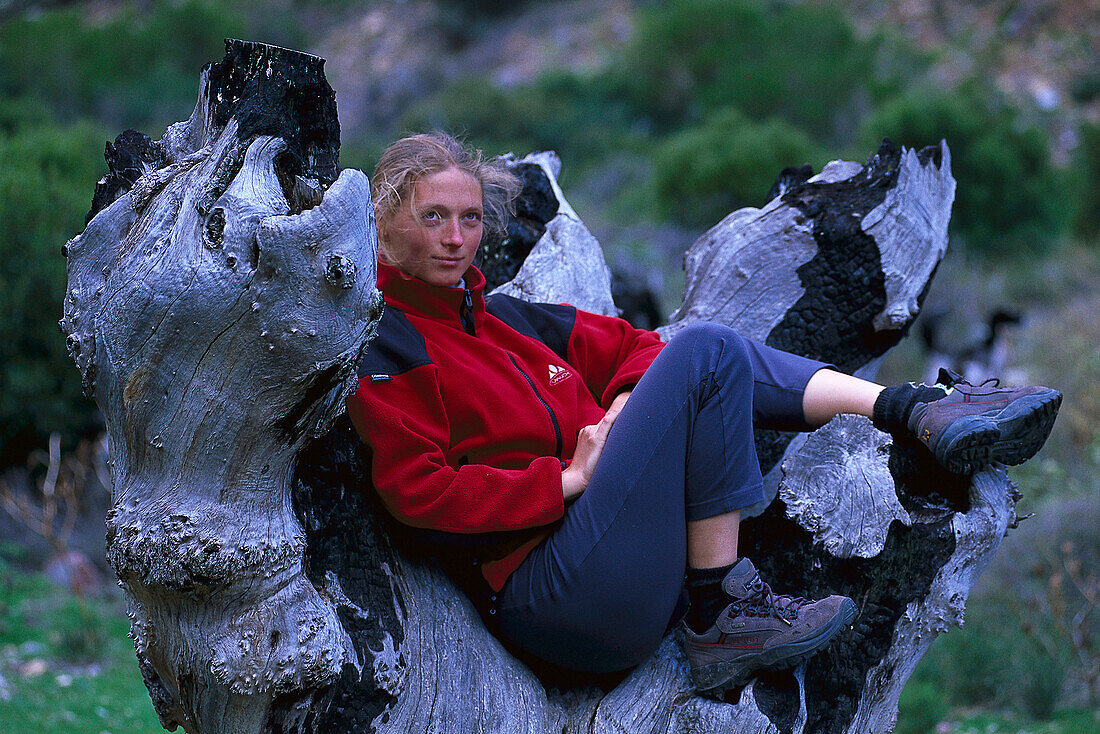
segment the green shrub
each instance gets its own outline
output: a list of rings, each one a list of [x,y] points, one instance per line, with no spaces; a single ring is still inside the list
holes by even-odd
[[[78,374],[69,358],[59,326],[66,275],[61,246],[82,229],[94,186],[105,168],[101,156],[107,133],[88,122],[65,127],[16,114],[23,105],[8,104],[0,112],[0,219],[0,365],[0,466],[23,462],[32,448],[44,446],[49,432],[60,431],[71,445],[76,434],[95,424],[94,406],[82,396]]]
[[[1092,123],[1083,123],[1079,131],[1079,142],[1074,156],[1075,192],[1076,209],[1074,223],[1074,233],[1083,240],[1095,244],[1100,244],[1100,124]]]
[[[995,610],[973,602],[968,605],[966,625],[960,630],[953,629],[938,638],[918,665],[908,686],[924,684],[937,686],[950,706],[982,706],[996,702],[1001,691],[1012,682],[1012,674],[1003,663],[1013,655],[1014,646]]]
[[[1038,128],[1026,125],[1015,110],[980,92],[973,83],[956,91],[914,90],[883,105],[867,119],[860,134],[865,146],[874,147],[884,137],[911,147],[924,147],[945,138],[951,151],[952,172],[958,184],[951,222],[952,231],[961,237],[966,248],[992,256],[1001,253],[1038,253],[1047,249],[1062,236],[1066,223],[1065,176],[1050,164],[1048,138]]]
[[[1039,720],[1049,719],[1053,714],[1061,698],[1067,674],[1068,652],[1058,651],[1055,657],[1051,657],[1050,651],[1039,645],[1031,638],[1025,638],[1017,655],[1013,661],[1019,676],[1014,698],[1017,704],[1029,715]]]
[[[950,707],[949,701],[938,684],[925,680],[913,681],[903,690],[899,705],[898,719],[894,734],[924,734],[935,731],[936,727],[946,716]]]
[[[669,136],[657,145],[654,155],[656,167],[652,180],[665,215],[684,224],[710,226],[738,207],[762,205],[778,174],[786,166],[810,164],[818,171],[826,158],[805,133],[782,120],[772,119],[757,124],[735,109],[727,108],[708,116],[698,125]]]
[[[22,572],[6,561],[7,549],[0,548],[0,657],[6,695],[0,697],[0,732],[49,732],[53,734],[83,734],[106,731],[140,734],[162,732],[136,662],[132,643],[127,637],[129,626],[118,590],[110,591],[105,595],[76,600],[69,591],[51,583],[41,575]],[[18,674],[19,666],[33,662],[41,667],[40,674]]]
[[[470,141],[491,151],[512,151],[520,155],[535,150],[555,150],[568,162],[567,172],[575,172],[589,163],[637,145],[632,123],[620,94],[604,75],[591,77],[568,73],[552,73],[526,86],[505,90],[474,76],[461,80],[411,109],[400,121],[403,130],[444,129],[468,136]]]
[[[225,36],[243,37],[244,25],[230,4],[208,0],[187,0],[169,3],[159,2],[144,10],[136,3],[121,3],[105,20],[89,19],[81,4],[18,17],[0,25],[0,95],[26,97],[46,106],[64,121],[93,116],[112,129],[130,127],[158,134],[166,125],[187,117],[195,103],[198,74],[205,63],[222,57]]]
[[[737,108],[758,123],[777,117],[808,131],[817,139],[835,144],[850,142],[857,109],[879,84],[892,84],[898,66],[882,65],[879,49],[889,46],[893,56],[906,55],[912,68],[921,68],[917,57],[887,43],[883,36],[870,40],[859,40],[838,4],[769,3],[762,0],[676,0],[651,6],[640,13],[635,36],[618,69],[637,112],[655,121],[658,130],[669,130],[729,107]]]
[[[920,732],[931,731],[951,707],[1005,707],[1042,719],[1048,719],[1060,699],[1067,668],[1063,647],[1048,648],[1037,641],[1038,630],[1028,626],[1021,630],[1020,608],[1006,601],[973,597],[968,605],[966,626],[960,630],[951,630],[939,638],[921,661],[904,691],[899,709],[899,731]],[[939,703],[933,701],[932,693],[939,697]]]

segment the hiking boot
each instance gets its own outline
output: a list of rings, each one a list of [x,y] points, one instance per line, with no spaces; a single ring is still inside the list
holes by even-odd
[[[976,386],[968,383],[955,373],[942,369],[937,380],[947,388],[946,396],[934,401],[919,403],[913,408],[906,425],[916,438],[932,451],[939,463],[953,473],[968,474],[981,470],[994,462],[1016,466],[1029,459],[1042,447],[1052,428],[1062,400],[1061,393],[1051,388],[1036,386],[1017,388],[1001,387],[995,378]]]
[[[741,558],[724,578],[722,588],[732,601],[708,630],[698,635],[685,625],[685,649],[696,691],[717,696],[726,690],[742,686],[758,671],[783,669],[795,666],[824,646],[856,617],[856,606],[850,598],[835,595],[819,601],[774,594],[748,559]]]

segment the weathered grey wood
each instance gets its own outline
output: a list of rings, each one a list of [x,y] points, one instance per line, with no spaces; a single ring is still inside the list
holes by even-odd
[[[947,145],[943,143],[918,153],[909,149],[897,151],[885,145],[865,166],[834,160],[818,175],[775,198],[760,209],[748,208],[733,212],[701,237],[684,257],[687,276],[684,302],[660,331],[666,339],[685,326],[697,320],[723,322],[743,334],[778,347],[833,361],[850,373],[872,378],[883,353],[898,342],[919,312],[921,298],[947,248],[947,228],[955,187]],[[866,324],[869,309],[873,311],[870,322],[881,343],[854,348],[835,339],[811,336],[816,331],[842,328],[853,331]],[[825,248],[837,248],[832,261],[817,268],[812,261],[823,258]]]
[[[519,660],[487,632],[467,599],[387,518],[365,484],[366,456],[346,417],[336,418],[378,314],[374,280],[375,234],[365,176],[336,166],[335,108],[317,59],[254,44],[230,44],[227,59],[205,71],[195,114],[156,141],[127,133],[108,151],[113,170],[98,188],[88,228],[68,245],[70,285],[63,324],[86,387],[103,408],[110,434],[115,506],[108,521],[108,554],[128,596],[139,663],[163,724],[197,732],[802,732],[881,732],[892,726],[902,685],[935,635],[960,620],[968,590],[1014,517],[1012,487],[1000,470],[966,478],[945,474],[920,447],[884,437],[863,418],[841,417],[808,437],[766,443],[776,499],[742,524],[742,549],[781,593],[851,595],[861,615],[829,648],[794,670],[760,676],[724,703],[693,693],[678,631],[669,634],[652,658],[621,678],[570,676]],[[764,341],[867,373],[908,328],[943,250],[953,188],[946,145],[915,153],[885,145],[866,164],[832,163],[818,179],[791,185],[762,209],[737,211],[704,236],[689,253],[686,300],[664,335],[697,318],[722,321]],[[611,312],[609,282],[600,249],[555,185],[559,164],[550,153],[529,158],[548,176],[559,210],[506,292]],[[283,95],[305,83],[313,93]]]
[[[910,517],[899,501],[888,467],[877,458],[889,451],[890,441],[887,435],[872,429],[868,421],[854,416],[838,416],[829,427],[795,438],[788,450],[788,456],[782,465],[778,496],[786,504],[788,517],[813,534],[815,541],[823,544],[826,551],[835,556],[871,558],[882,552],[891,522],[910,523]]]
[[[546,224],[546,231],[533,248],[514,278],[494,291],[535,302],[552,303],[567,302],[590,312],[612,315],[618,314],[611,296],[610,272],[599,244],[567,201],[557,183],[561,162],[553,151],[530,154],[517,163],[534,163],[542,168],[559,203],[557,214]]]
[[[107,554],[125,592],[139,664],[163,725],[192,732],[256,732],[271,728],[270,711],[277,695],[297,705],[280,725],[290,729],[348,660],[352,646],[331,602],[314,588],[302,571],[306,537],[290,506],[290,482],[297,453],[308,438],[327,429],[354,383],[355,367],[380,311],[375,282],[375,235],[367,177],[349,169],[335,178],[335,159],[313,133],[294,141],[294,122],[325,128],[307,112],[286,106],[274,123],[249,105],[280,95],[279,84],[315,85],[320,95],[311,104],[324,107],[320,59],[256,44],[229,44],[226,62],[204,69],[195,116],[158,143],[132,136],[107,151],[113,164],[133,151],[149,165],[116,166],[100,188],[86,232],[68,242],[69,287],[62,324],[87,388],[104,413],[110,443],[113,505],[108,517]],[[286,199],[283,182],[290,179],[308,191],[327,187],[320,202]]]

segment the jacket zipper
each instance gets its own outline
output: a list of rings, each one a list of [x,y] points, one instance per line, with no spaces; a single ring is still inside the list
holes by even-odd
[[[563,447],[563,442],[562,435],[559,424],[551,407],[543,398],[539,392],[534,382],[531,378],[520,366],[513,356],[509,354],[509,359],[520,374],[526,379],[535,395],[546,410],[552,423],[555,434],[556,445],[555,456],[561,458]]]
[[[466,332],[472,336],[476,336],[475,325],[473,313],[473,301],[470,289],[464,289],[464,293],[463,308],[461,318]]]

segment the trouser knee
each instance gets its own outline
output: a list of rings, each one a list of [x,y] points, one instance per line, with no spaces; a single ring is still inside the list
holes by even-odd
[[[751,390],[753,379],[752,359],[745,339],[728,326],[710,322],[696,322],[684,328],[675,335],[666,347],[666,351],[672,350],[672,355],[686,361],[685,368],[690,369],[699,377],[711,376],[723,384],[741,385]]]

